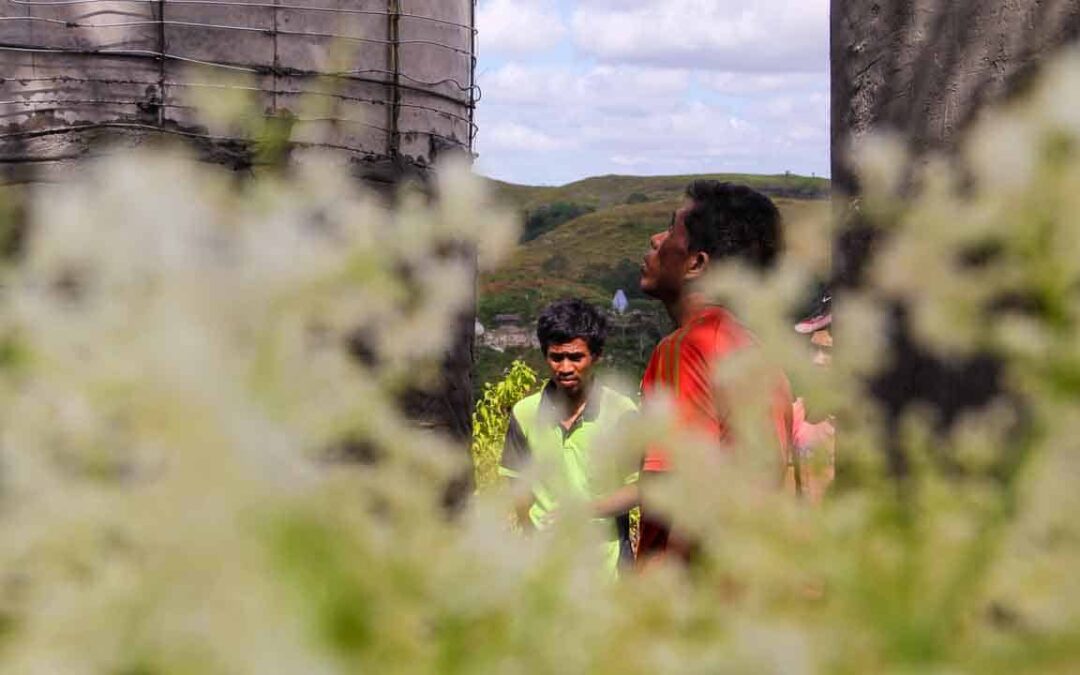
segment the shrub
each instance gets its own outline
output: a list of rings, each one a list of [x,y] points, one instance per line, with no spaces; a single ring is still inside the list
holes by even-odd
[[[495,293],[484,294],[479,300],[478,315],[482,323],[486,326],[492,325],[495,316],[501,314],[517,314],[525,318],[530,318],[537,311],[536,306],[540,299],[540,294],[532,289],[526,290],[511,289],[512,290]]]
[[[524,362],[516,360],[509,367],[500,381],[485,384],[482,397],[476,404],[472,418],[473,432],[471,451],[477,489],[482,490],[496,485],[499,480],[498,469],[500,465],[503,443],[508,427],[510,411],[515,404],[534,391],[538,380],[538,374]]]
[[[617,290],[622,288],[629,298],[645,298],[644,294],[641,292],[639,283],[641,274],[640,263],[625,258],[618,261],[615,265],[599,264],[589,264],[582,273],[582,282],[598,286],[608,293],[612,294]]]
[[[556,202],[551,204],[541,206],[526,215],[525,226],[520,239],[522,243],[530,241],[568,221],[594,211],[594,207],[567,202]]]
[[[569,269],[569,260],[563,253],[556,253],[542,263],[541,268],[545,273],[552,274],[561,274],[565,272]]]

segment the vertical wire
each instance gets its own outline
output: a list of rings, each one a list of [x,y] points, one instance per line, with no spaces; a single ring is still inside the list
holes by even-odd
[[[390,117],[388,126],[390,130],[389,147],[389,155],[396,159],[400,152],[400,127],[401,96],[400,43],[400,21],[401,11],[400,0],[388,0],[389,55],[391,75],[391,85],[389,113]]]
[[[278,96],[280,67],[278,47],[278,8],[279,0],[273,0],[272,17],[272,42],[273,56],[272,63],[273,67],[272,74],[271,112],[276,114],[278,110]]]
[[[159,101],[157,113],[157,122],[159,127],[163,127],[165,123],[166,81],[166,55],[167,51],[165,25],[165,4],[166,0],[159,0],[157,4],[157,11],[159,58],[159,80],[158,93]]]
[[[476,97],[477,38],[475,27],[476,13],[476,0],[470,0],[470,18],[469,22],[470,32],[470,63],[469,86],[469,108],[468,149],[471,156],[475,151],[474,146],[477,127],[475,123]]]

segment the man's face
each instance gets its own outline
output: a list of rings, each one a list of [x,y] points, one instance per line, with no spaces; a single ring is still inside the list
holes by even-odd
[[[597,360],[589,350],[587,342],[581,338],[577,338],[567,343],[549,345],[545,357],[551,372],[551,378],[559,389],[570,395],[576,395],[588,388],[592,380],[592,368]]]
[[[676,297],[681,293],[692,259],[689,249],[689,238],[685,225],[685,218],[693,207],[693,202],[687,199],[681,207],[674,212],[669,228],[650,237],[650,245],[641,266],[640,288],[645,293],[662,300],[671,297]]]
[[[826,327],[814,332],[811,336],[811,343],[814,349],[813,364],[820,366],[828,366],[831,362],[831,350],[833,343],[829,328]]]

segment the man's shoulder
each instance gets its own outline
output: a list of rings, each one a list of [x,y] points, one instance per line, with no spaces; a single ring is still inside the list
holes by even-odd
[[[718,308],[703,314],[672,335],[684,347],[688,347],[699,352],[706,357],[724,354],[753,343],[753,336],[728,310]]]
[[[516,417],[521,417],[533,413],[538,409],[546,387],[541,387],[539,390],[523,398],[512,406],[512,414]]]

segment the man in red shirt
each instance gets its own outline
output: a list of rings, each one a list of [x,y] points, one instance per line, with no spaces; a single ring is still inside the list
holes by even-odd
[[[712,376],[715,365],[733,352],[753,344],[753,336],[723,307],[709,303],[696,285],[714,263],[736,261],[764,271],[770,268],[780,252],[782,241],[779,212],[769,198],[747,187],[702,179],[689,184],[684,202],[673,214],[669,228],[650,237],[650,248],[641,267],[641,290],[662,302],[678,328],[656,345],[642,381],[643,405],[663,392],[674,401],[676,418],[688,430],[709,436],[720,447],[730,447],[732,440],[726,423],[725,402],[733,399],[735,392],[716,391]],[[692,555],[692,545],[672,533],[668,522],[650,509],[647,500],[642,505],[638,563],[645,565],[671,552],[686,560]],[[778,437],[778,459],[787,458],[791,425],[791,396],[785,379],[779,373],[771,418]],[[670,469],[670,456],[661,448],[651,448],[644,458],[640,481],[646,485]],[[595,505],[599,513],[625,508],[627,502],[639,502],[637,487],[626,489]],[[784,468],[778,460],[778,485]]]

